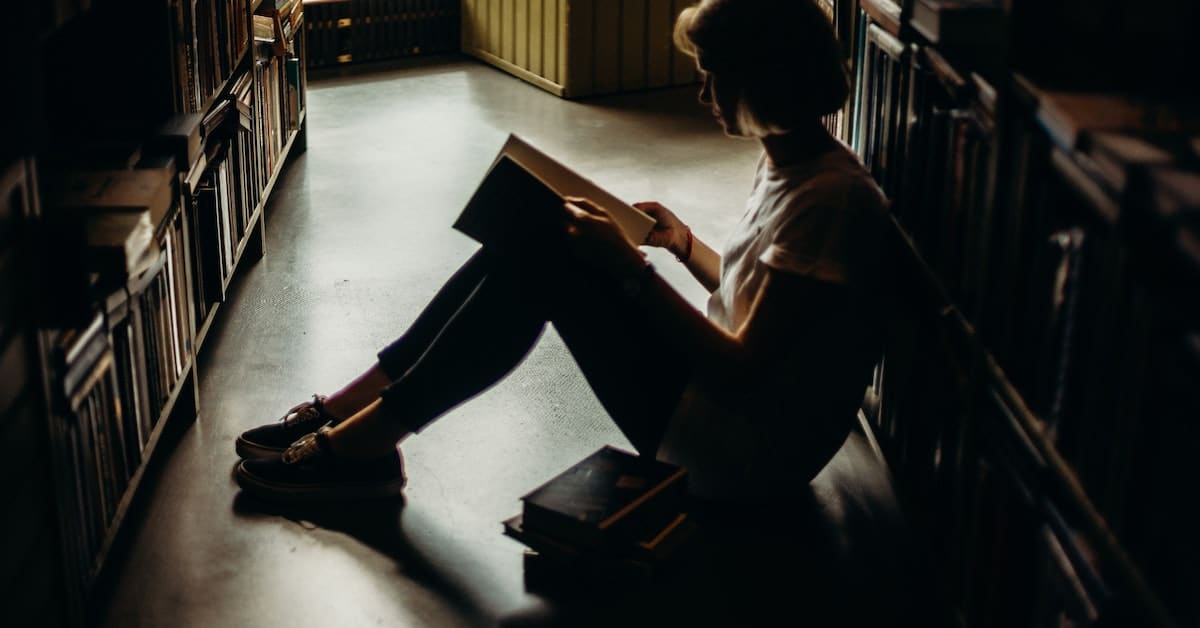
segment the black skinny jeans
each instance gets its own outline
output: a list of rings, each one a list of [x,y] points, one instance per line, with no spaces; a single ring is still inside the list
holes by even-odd
[[[393,382],[382,392],[383,411],[411,432],[416,432],[452,408],[489,388],[511,372],[533,348],[548,322],[553,323],[600,402],[640,454],[653,456],[691,373],[682,350],[663,341],[638,305],[612,280],[562,253],[539,252],[533,256],[496,255],[485,248],[476,253],[448,280],[406,332],[378,354],[379,364]]]

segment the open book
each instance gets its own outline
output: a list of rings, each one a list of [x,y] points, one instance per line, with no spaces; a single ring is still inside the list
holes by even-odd
[[[633,243],[642,244],[655,222],[652,217],[626,203],[514,135],[510,135],[500,150],[484,178],[454,224],[456,229],[484,244],[502,246],[513,244],[538,244],[540,238],[556,228],[566,219],[566,211],[562,207],[564,197],[583,197],[607,211]]]

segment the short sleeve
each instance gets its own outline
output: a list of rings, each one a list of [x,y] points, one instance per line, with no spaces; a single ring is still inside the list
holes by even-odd
[[[883,210],[876,195],[862,193],[857,190],[847,190],[841,199],[825,199],[826,202],[791,209],[776,227],[771,243],[759,258],[762,263],[771,268],[827,282],[840,284],[857,283],[861,272],[872,265],[872,261],[878,257]]]

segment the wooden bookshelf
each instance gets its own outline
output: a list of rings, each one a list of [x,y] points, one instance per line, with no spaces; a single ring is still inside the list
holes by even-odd
[[[246,231],[236,250],[237,265],[240,269],[242,262],[248,252],[257,250],[257,255],[260,256],[265,253],[265,221],[266,207],[275,185],[285,166],[285,162],[280,162],[264,188],[262,198],[255,208]],[[220,308],[220,303],[214,303],[210,312],[199,325],[196,336],[196,346],[202,346],[217,316],[217,312]],[[302,141],[303,128],[306,118],[306,112],[301,112],[300,125],[301,131],[291,132],[282,153],[290,156],[294,147]],[[223,288],[227,289],[233,280],[233,274],[225,278]]]
[[[693,0],[650,0],[640,2],[609,0],[456,0],[462,3],[462,51],[551,93],[564,98],[576,98],[696,83],[698,76],[693,59],[675,49],[671,39],[675,17]]]
[[[308,35],[307,65],[309,69],[329,68],[451,53],[460,51],[461,0],[395,0],[388,2],[377,2],[370,0],[304,0],[305,12],[309,17],[305,28]]]
[[[1112,60],[1116,52],[1094,50],[1104,39],[1158,52],[1161,65],[1182,69],[1181,59],[1166,52],[1186,38],[1171,20],[1140,21],[1141,32],[1072,18],[1068,8],[1031,2],[842,0],[827,8],[835,18],[857,15],[852,31],[838,30],[850,53],[856,87],[839,137],[855,148],[893,202],[892,270],[896,273],[887,348],[863,403],[864,423],[892,471],[907,512],[924,533],[947,626],[1194,625],[1200,616],[1189,594],[1199,584],[1189,567],[1200,554],[1180,518],[1184,491],[1199,479],[1180,440],[1192,441],[1195,403],[1188,401],[1200,382],[1198,294],[1195,222],[1180,218],[1200,207],[1200,120],[1195,103],[1168,89],[1150,88],[1142,74],[1161,76],[1165,69]],[[1143,9],[1114,0],[1094,10],[1108,19],[1143,17],[1172,4],[1166,0]],[[1103,153],[1095,138],[1126,137],[1107,145],[1130,152]],[[1099,58],[1111,61],[1108,72],[1093,67]]]
[[[4,379],[0,446],[41,454],[22,473],[31,478],[1,522],[4,531],[19,534],[31,525],[42,531],[0,573],[8,586],[4,599],[15,625],[89,626],[106,603],[98,594],[114,575],[129,527],[157,462],[169,454],[170,434],[191,424],[200,409],[197,357],[231,281],[245,260],[264,253],[266,206],[289,156],[304,149],[305,102],[304,23],[300,0],[167,1],[57,0],[43,12],[22,9],[6,27],[6,66],[36,87],[12,114],[5,110],[0,245],[0,356]],[[125,261],[126,271],[95,264],[84,218],[107,212],[148,216],[146,232],[130,232],[125,250],[145,251]],[[96,184],[94,197],[66,194],[66,187],[105,181],[156,181],[156,187],[130,187],[131,183]],[[216,271],[217,296],[201,289],[205,271]],[[274,27],[255,37],[256,13]]]
[[[37,257],[31,241],[39,211],[36,186],[36,162],[31,156],[13,160],[0,166],[0,305],[0,401],[0,445],[4,452],[3,470],[23,478],[0,517],[0,527],[3,531],[4,576],[11,587],[3,597],[15,624],[43,622],[53,626],[66,622],[71,614],[58,601],[71,590],[62,568],[59,528],[56,510],[55,486],[59,468],[46,426],[45,378],[38,357],[43,351],[33,311],[26,306],[32,298]]]
[[[196,417],[198,392],[194,367],[190,362],[184,374],[164,403],[164,409],[158,418],[142,453],[143,463],[135,469],[116,507],[116,511],[109,526],[114,531],[106,536],[92,563],[88,577],[93,580],[99,577],[117,540],[116,532],[120,530],[138,494],[148,467],[158,453],[159,444],[169,426],[174,426],[171,417],[179,416],[181,420],[193,421]]]

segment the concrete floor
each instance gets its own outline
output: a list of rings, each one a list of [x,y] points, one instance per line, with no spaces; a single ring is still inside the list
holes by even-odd
[[[690,87],[576,102],[563,101],[475,61],[451,59],[446,62],[309,82],[308,149],[286,170],[267,212],[267,256],[244,271],[202,352],[200,418],[182,436],[151,490],[102,620],[103,626],[493,626],[547,616],[558,606],[525,590],[521,545],[502,535],[500,521],[520,511],[519,496],[603,444],[630,446],[608,420],[552,329],[512,377],[451,413],[403,446],[410,482],[403,504],[357,506],[327,513],[272,510],[242,497],[229,473],[236,461],[232,443],[239,431],[277,418],[283,410],[316,392],[329,392],[373,362],[375,351],[404,329],[439,285],[477,246],[450,226],[509,132],[518,133],[629,201],[657,199],[689,218],[697,235],[716,244],[740,216],[759,149],[757,144],[724,137]],[[706,295],[666,253],[654,250],[650,256],[666,277],[700,308]],[[870,455],[860,441],[856,454],[839,463],[853,476]],[[800,600],[791,600],[791,625],[809,625]],[[826,539],[829,546],[846,545],[844,530]]]

